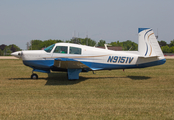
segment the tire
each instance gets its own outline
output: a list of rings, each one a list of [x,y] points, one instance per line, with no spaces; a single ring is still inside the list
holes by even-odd
[[[36,74],[32,74],[31,77],[31,79],[38,79],[38,75]]]

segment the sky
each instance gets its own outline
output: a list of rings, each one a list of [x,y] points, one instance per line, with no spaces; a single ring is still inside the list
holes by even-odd
[[[77,37],[84,38],[88,35],[88,37],[97,42],[102,39],[106,41],[107,43],[114,42],[119,40],[120,42],[128,40],[138,43],[138,28],[152,28],[155,34],[158,35],[158,41],[164,40],[168,43],[174,39],[174,0],[36,0],[0,0],[0,44],[7,44],[5,45],[15,44],[22,49],[26,49],[27,48],[26,44],[32,40],[38,39],[39,40],[57,39],[64,40],[70,40],[73,36]]]

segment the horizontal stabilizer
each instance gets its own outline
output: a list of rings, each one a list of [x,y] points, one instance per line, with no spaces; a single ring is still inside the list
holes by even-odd
[[[143,58],[147,59],[150,58],[148,59],[152,58],[156,58],[156,59],[161,56],[140,56],[137,58]]]

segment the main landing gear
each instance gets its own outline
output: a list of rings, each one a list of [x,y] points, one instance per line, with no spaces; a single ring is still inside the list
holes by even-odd
[[[31,79],[38,79],[38,75],[34,73],[33,74],[33,70],[32,72]]]
[[[32,74],[31,77],[31,79],[38,79],[38,75],[36,74]]]

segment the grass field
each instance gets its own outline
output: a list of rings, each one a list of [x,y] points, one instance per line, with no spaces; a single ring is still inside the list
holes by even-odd
[[[123,70],[101,71],[97,71],[95,75],[91,72],[85,73],[80,73],[80,79],[75,81],[68,81],[65,73],[62,72],[49,74],[38,73],[40,79],[36,80],[31,80],[30,77],[32,69],[23,65],[22,60],[0,60],[0,120],[20,120],[35,119],[39,120],[44,119],[52,120],[65,119],[125,119],[141,120],[139,119],[148,120],[152,119],[155,120],[174,120],[174,60],[168,60],[164,65],[141,69],[126,69],[123,73]]]

